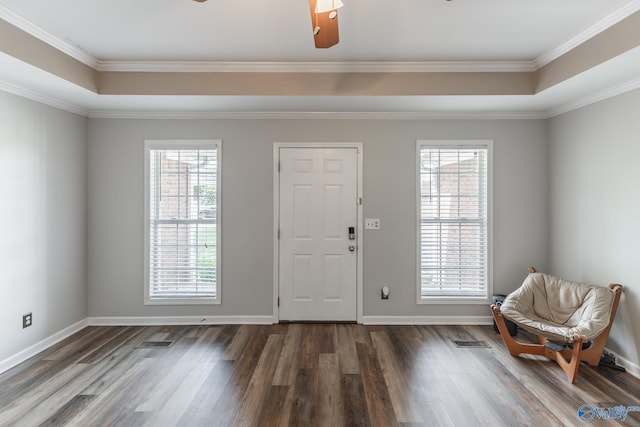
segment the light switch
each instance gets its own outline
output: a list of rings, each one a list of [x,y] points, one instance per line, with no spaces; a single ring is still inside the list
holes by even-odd
[[[380,229],[380,219],[372,219],[369,218],[365,219],[365,229],[370,230],[375,230]]]

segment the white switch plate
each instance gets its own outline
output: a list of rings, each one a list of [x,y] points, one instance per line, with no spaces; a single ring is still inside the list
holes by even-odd
[[[380,219],[372,219],[369,218],[365,219],[365,229],[370,230],[374,230],[380,229]]]

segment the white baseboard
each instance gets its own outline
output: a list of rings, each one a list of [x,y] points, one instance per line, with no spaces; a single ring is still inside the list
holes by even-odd
[[[366,325],[491,325],[493,321],[492,316],[362,316],[362,323]]]
[[[616,363],[621,366],[625,368],[626,371],[635,377],[640,379],[640,367],[622,356],[613,351],[608,348],[605,349],[616,357]]]
[[[89,326],[146,326],[169,325],[209,325],[232,324],[274,324],[274,316],[208,316],[180,316],[158,317],[145,317],[141,316],[129,317],[89,317],[87,320]]]
[[[23,362],[41,352],[88,326],[87,319],[84,319],[46,338],[18,353],[0,362],[0,373],[4,372]]]

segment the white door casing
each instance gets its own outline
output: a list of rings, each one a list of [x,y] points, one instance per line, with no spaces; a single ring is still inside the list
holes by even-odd
[[[359,249],[360,236],[361,200],[360,194],[361,146],[357,144],[301,145],[276,144],[277,173],[276,208],[276,291],[277,299],[274,309],[276,320],[297,321],[350,321],[361,320],[361,289],[359,267],[361,260]],[[353,241],[349,235],[349,227],[353,227],[355,232]]]

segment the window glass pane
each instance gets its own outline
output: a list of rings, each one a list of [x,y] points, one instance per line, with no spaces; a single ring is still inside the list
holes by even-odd
[[[475,297],[487,295],[487,150],[486,146],[442,147],[425,145],[420,145],[419,154],[419,186],[420,190],[419,207],[420,280],[419,284],[421,297],[438,296],[452,296]]]
[[[218,148],[196,149],[151,149],[149,153],[149,234],[148,299],[153,300],[172,299],[217,298],[218,258],[218,186]]]

